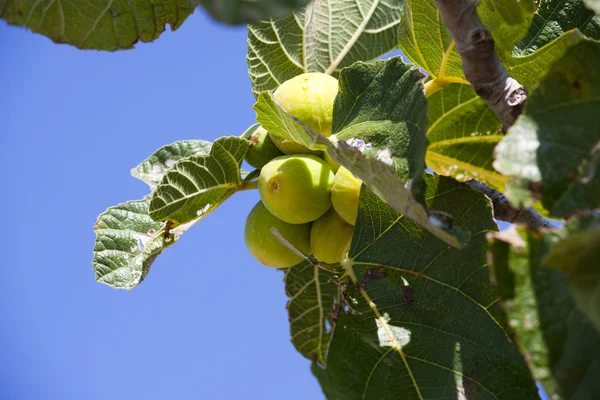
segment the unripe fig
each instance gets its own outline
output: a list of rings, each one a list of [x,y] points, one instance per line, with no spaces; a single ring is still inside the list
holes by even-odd
[[[360,192],[362,181],[354,176],[349,170],[342,166],[341,166],[337,172],[332,187],[331,199],[334,208],[339,215],[347,222],[352,225],[354,225],[357,217]]]
[[[258,181],[258,185],[260,196],[266,208],[276,217],[291,224],[301,224],[313,221],[322,216],[331,206],[331,188],[334,177],[331,167],[320,158],[310,155],[289,155],[276,158],[262,168]]]
[[[275,144],[266,130],[261,125],[257,124],[249,128],[242,136],[242,137],[250,141],[250,146],[245,156],[246,162],[255,168],[260,169],[272,159],[284,155]]]
[[[352,237],[355,228],[349,224],[336,213],[334,209],[330,209],[324,216],[313,222],[310,235],[310,244],[312,252],[319,260],[328,263],[336,263],[341,261],[344,250]]]
[[[338,81],[331,76],[323,73],[304,73],[282,83],[274,93],[274,99],[285,110],[304,124],[326,136],[330,136],[332,132],[332,122],[333,106],[335,98],[338,92]]]
[[[311,224],[300,224],[292,225],[280,220],[271,214],[266,208],[260,200],[254,207],[249,214],[246,221],[244,238],[247,248],[254,258],[264,265],[277,268],[286,268],[294,265],[302,261],[302,257],[291,250],[282,243],[269,229],[272,227],[276,228],[283,237],[304,254],[310,254],[310,234]]]
[[[269,133],[271,139],[279,150],[285,154],[313,154],[311,155],[321,156],[322,152],[317,150],[312,150],[300,143],[296,142],[292,140],[286,139],[281,138]]]

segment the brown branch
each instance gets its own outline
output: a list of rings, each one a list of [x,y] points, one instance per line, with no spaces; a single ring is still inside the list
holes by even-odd
[[[503,131],[507,130],[521,113],[527,97],[527,90],[514,79],[510,77],[496,54],[493,38],[480,21],[476,11],[476,0],[434,0],[442,20],[454,41],[457,49],[461,57],[465,76],[476,92],[497,115],[503,124]]]
[[[553,228],[552,224],[531,207],[525,208],[515,208],[502,193],[491,188],[482,183],[472,180],[464,182],[471,187],[483,193],[491,199],[493,207],[494,218],[507,222],[516,224],[525,225],[530,228],[536,230],[543,228]]]

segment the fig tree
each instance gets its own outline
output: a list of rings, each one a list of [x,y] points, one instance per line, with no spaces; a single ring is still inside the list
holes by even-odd
[[[330,209],[324,216],[313,222],[310,235],[310,244],[312,252],[319,260],[328,263],[335,263],[341,261],[343,252],[351,238],[354,231],[354,227],[341,218],[334,209]]]
[[[255,168],[260,169],[272,159],[284,155],[275,144],[266,130],[262,126],[257,124],[248,129],[242,136],[242,137],[250,141],[250,145],[245,157],[246,162]]]
[[[342,166],[341,166],[337,172],[332,187],[331,198],[333,206],[337,213],[347,222],[352,225],[354,225],[357,217],[360,192],[362,181],[354,176],[349,170]]]
[[[269,229],[272,227],[276,228],[283,237],[304,254],[310,254],[310,234],[311,224],[289,224],[275,217],[269,212],[260,200],[254,207],[249,214],[246,221],[244,238],[247,248],[254,258],[264,265],[277,268],[286,268],[294,265],[298,263],[302,260],[301,256],[295,253],[283,244]]]
[[[319,156],[323,153],[317,150],[311,150],[307,147],[302,144],[289,139],[285,139],[281,138],[269,133],[269,136],[276,146],[282,153],[290,155],[291,154],[311,154]]]
[[[337,172],[341,165],[334,161],[327,151],[328,150],[325,150],[323,158],[332,168],[335,174]],[[329,139],[332,143],[337,144],[338,140],[336,135],[333,135],[329,137]]]
[[[274,93],[274,99],[285,110],[304,124],[326,136],[330,136],[332,132],[332,122],[333,106],[335,98],[338,92],[338,81],[331,76],[323,73],[304,73],[282,83]]]
[[[322,216],[331,206],[331,188],[334,178],[333,170],[324,160],[312,155],[288,155],[276,158],[262,168],[258,181],[258,187],[261,198],[266,208],[276,217],[291,224],[301,224],[313,221]]]

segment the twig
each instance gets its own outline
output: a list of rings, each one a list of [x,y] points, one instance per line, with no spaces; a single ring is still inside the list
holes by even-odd
[[[434,0],[442,20],[454,41],[457,49],[461,57],[465,76],[476,92],[498,116],[503,124],[503,131],[507,130],[521,113],[527,97],[527,90],[518,82],[510,77],[496,54],[493,38],[480,21],[476,11],[476,2],[472,0]]]
[[[493,207],[494,217],[499,220],[512,223],[525,225],[532,229],[538,230],[541,228],[552,228],[553,226],[550,222],[539,214],[533,207],[521,208],[514,207],[502,193],[491,188],[482,183],[471,180],[464,183],[475,189],[482,192],[491,199]]]

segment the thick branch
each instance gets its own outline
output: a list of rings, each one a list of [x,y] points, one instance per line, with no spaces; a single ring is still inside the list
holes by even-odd
[[[527,97],[527,90],[515,80],[509,76],[496,54],[493,38],[480,21],[476,11],[476,2],[472,0],[434,0],[440,13],[441,18],[453,39],[461,57],[465,76],[476,92],[499,117],[503,125],[503,130],[507,130],[521,113]]]
[[[494,217],[499,220],[511,223],[525,225],[532,229],[538,230],[541,228],[551,228],[553,227],[551,223],[540,215],[532,207],[524,208],[515,208],[502,193],[491,188],[482,183],[473,180],[465,182],[466,184],[477,190],[482,192],[491,199],[493,206]]]

